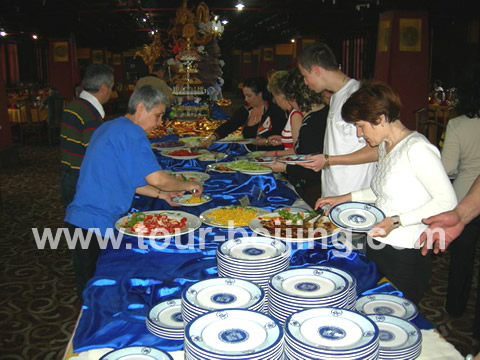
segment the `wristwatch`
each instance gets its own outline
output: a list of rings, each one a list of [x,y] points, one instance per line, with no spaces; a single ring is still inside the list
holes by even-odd
[[[328,169],[330,167],[329,160],[329,156],[328,154],[324,154],[324,164],[323,169]]]
[[[401,226],[402,225],[400,219],[401,218],[397,215],[393,216],[392,217],[393,221],[393,225],[394,229],[395,229]]]

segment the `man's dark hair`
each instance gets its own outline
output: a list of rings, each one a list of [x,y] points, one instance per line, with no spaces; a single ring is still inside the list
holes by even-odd
[[[310,72],[313,65],[318,66],[330,71],[338,70],[339,66],[335,56],[330,48],[325,43],[321,42],[318,42],[308,45],[304,48],[299,56],[298,61],[301,66],[306,70]]]

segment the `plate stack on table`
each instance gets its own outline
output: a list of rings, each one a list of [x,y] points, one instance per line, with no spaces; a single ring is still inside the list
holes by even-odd
[[[259,311],[263,310],[266,302],[265,295],[262,289],[255,284],[251,282],[239,279],[225,278],[214,278],[203,280],[193,284],[184,290],[182,294],[182,316],[186,325],[199,316],[213,310],[217,310],[229,308],[245,309]]]
[[[289,316],[301,310],[313,308],[327,307],[346,308],[350,304],[349,291],[350,285],[348,280],[343,276],[335,272],[328,270],[321,270],[313,268],[298,268],[284,271],[275,275],[269,282],[268,303],[268,313],[283,324]]]
[[[185,354],[187,360],[230,360],[234,359],[251,360],[265,359],[272,360],[283,359],[284,339],[282,326],[275,320],[260,312],[234,309],[228,309],[221,311],[212,311],[197,318],[188,324],[185,330]]]
[[[182,316],[182,299],[173,299],[171,300],[161,302],[153,306],[146,317],[146,327],[151,333],[162,338],[172,340],[183,340],[184,336],[184,324]]]
[[[379,328],[380,333],[379,337],[380,341],[379,359],[406,360],[415,359],[420,355],[421,351],[422,337],[421,332],[418,327],[406,320],[394,316],[374,315],[368,315],[368,317],[376,323]]]
[[[321,270],[325,270],[332,271],[341,275],[345,277],[349,281],[348,298],[349,300],[347,306],[348,309],[354,309],[356,304],[357,298],[357,281],[355,277],[349,272],[335,267],[327,266],[316,265],[312,266],[309,266],[309,268],[315,268]]]
[[[263,237],[244,237],[226,241],[217,248],[217,264],[219,277],[231,277],[251,281],[261,287],[264,291],[268,299],[268,283],[271,277],[277,273],[288,269],[290,250],[283,242],[274,239]]]
[[[366,315],[390,315],[402,318],[406,320],[413,320],[418,314],[418,310],[415,304],[406,298],[389,294],[371,294],[373,295],[368,295],[358,298],[355,306],[357,311]]]
[[[285,326],[285,360],[335,359],[354,360],[361,359],[378,359],[379,349],[379,328],[372,320],[365,316],[349,310],[328,307],[304,310],[294,314],[289,317]]]
[[[132,359],[155,360],[173,360],[173,358],[167,353],[161,350],[152,347],[136,346],[132,346],[119,349],[109,352],[100,358],[100,360],[119,360]]]

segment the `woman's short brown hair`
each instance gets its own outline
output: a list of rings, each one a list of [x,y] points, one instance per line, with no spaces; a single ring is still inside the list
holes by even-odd
[[[349,97],[342,108],[342,118],[346,121],[352,123],[359,121],[365,121],[375,125],[378,124],[378,120],[381,115],[385,116],[387,122],[392,122],[399,119],[400,111],[402,106],[399,95],[395,90],[388,85],[384,83],[376,81],[368,81],[362,83],[360,88]]]

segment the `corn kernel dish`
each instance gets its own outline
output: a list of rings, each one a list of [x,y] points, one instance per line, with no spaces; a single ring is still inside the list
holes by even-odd
[[[203,224],[219,227],[228,227],[232,226],[237,227],[244,227],[248,225],[251,220],[260,215],[268,213],[268,211],[260,208],[248,206],[247,207],[237,206],[225,206],[222,207],[210,209],[204,212],[200,215],[200,219],[205,223]]]

